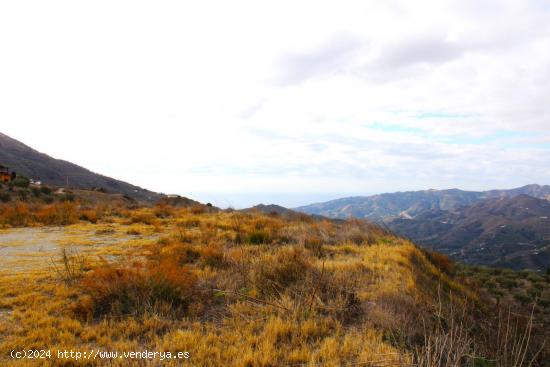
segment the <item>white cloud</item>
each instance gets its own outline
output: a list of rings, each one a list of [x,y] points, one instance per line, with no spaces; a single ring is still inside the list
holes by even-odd
[[[306,204],[311,196],[371,193],[383,191],[455,186],[469,188],[509,187],[530,182],[550,183],[550,174],[546,160],[550,130],[548,99],[550,92],[550,10],[544,2],[518,0],[381,1],[274,1],[190,2],[99,1],[5,2],[0,5],[0,130],[54,156],[70,160],[100,172],[158,190],[243,205],[266,198],[279,197],[282,204]]]

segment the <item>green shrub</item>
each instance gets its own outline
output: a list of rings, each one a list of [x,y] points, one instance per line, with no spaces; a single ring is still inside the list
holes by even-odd
[[[500,280],[500,284],[504,287],[508,289],[516,288],[518,285],[517,281],[513,279],[508,278],[504,278]]]
[[[22,189],[17,191],[17,194],[20,200],[25,201],[28,199],[29,191],[25,189]]]
[[[12,182],[13,186],[24,188],[26,188],[30,185],[30,181],[27,177],[21,176],[17,176]]]
[[[525,294],[520,293],[518,294],[514,294],[514,299],[524,305],[531,301],[532,299],[531,297]]]
[[[498,298],[502,297],[504,296],[504,292],[498,289],[494,288],[495,289],[490,289],[490,291],[492,294]]]
[[[4,192],[0,192],[0,202],[5,203],[9,202],[11,199],[11,197],[9,193]]]
[[[527,277],[528,280],[534,283],[535,283],[541,280],[541,278],[538,274],[532,273],[530,273]]]
[[[64,194],[59,197],[59,201],[64,202],[73,202],[75,200],[75,196],[74,195],[70,193],[65,193],[67,194]]]
[[[257,229],[248,233],[248,237],[247,239],[249,244],[260,244],[269,243],[270,241],[270,235],[267,231],[263,230],[259,230]]]
[[[531,298],[539,298],[541,295],[541,291],[534,288],[530,288],[532,289],[528,289],[527,292]]]
[[[52,192],[51,188],[50,188],[46,186],[41,186],[43,187],[40,187],[41,194],[42,193],[46,195],[50,195]]]

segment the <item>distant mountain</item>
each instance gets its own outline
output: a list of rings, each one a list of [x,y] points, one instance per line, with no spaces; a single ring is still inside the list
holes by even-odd
[[[151,202],[161,199],[162,195],[124,182],[92,172],[84,168],[69,162],[63,160],[55,159],[45,154],[41,153],[10,137],[4,134],[0,133],[0,164],[6,166],[20,174],[30,178],[39,179],[44,183],[55,186],[65,187],[68,179],[70,187],[80,189],[103,188],[108,192],[125,194],[137,200]]]
[[[399,218],[414,218],[418,215],[430,210],[450,210],[472,204],[489,198],[512,197],[525,194],[542,199],[550,199],[550,186],[529,185],[509,190],[495,190],[478,192],[455,189],[445,190],[432,190],[389,193],[371,196],[363,196],[344,198],[295,208],[295,210],[307,213],[342,219],[350,217],[365,218],[379,222]]]
[[[259,212],[265,214],[277,214],[279,215],[293,213],[297,213],[293,211],[284,207],[274,204],[259,204],[250,208],[243,209],[240,211],[247,212]]]
[[[426,247],[451,255],[455,259],[466,263],[523,269],[531,269],[546,270],[550,265],[550,201],[522,194],[515,196],[506,196],[488,199],[463,207],[446,210],[435,209],[424,212],[412,219],[396,218],[386,223],[390,230],[398,234],[403,235]]]
[[[270,205],[263,204],[259,204],[253,207],[240,210],[241,212],[250,213],[260,213],[270,215],[274,215],[286,218],[292,219],[296,219],[300,217],[308,216],[306,214],[289,209],[275,204],[268,204]]]

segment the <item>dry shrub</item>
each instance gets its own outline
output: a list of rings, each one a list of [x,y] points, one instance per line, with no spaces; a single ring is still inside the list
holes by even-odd
[[[101,228],[97,230],[96,230],[95,234],[98,235],[108,235],[116,233],[116,231],[113,227],[109,226],[110,227]]]
[[[195,215],[202,214],[206,213],[207,210],[206,209],[203,205],[199,205],[197,204],[198,205],[194,205],[190,208],[190,212]]]
[[[137,229],[133,228],[126,230],[126,234],[136,236],[138,236],[142,234],[142,232]]]
[[[254,229],[248,233],[247,236],[247,242],[251,244],[259,244],[270,243],[271,241],[271,236],[269,232],[265,230],[261,229]]]
[[[236,274],[241,287],[248,287],[249,283],[252,266],[252,256],[250,252],[246,250],[241,247],[235,247],[228,250],[227,261],[230,267]]]
[[[371,244],[375,243],[387,233],[382,228],[377,225],[364,220],[354,219],[348,219],[345,224],[338,229],[337,236],[338,242],[342,243],[349,242],[353,243],[357,245]]]
[[[135,263],[128,265],[114,265],[106,264],[87,273],[78,285],[83,295],[77,302],[73,309],[76,314],[86,317],[116,316],[131,315],[137,316],[145,314],[160,314],[180,317],[186,315],[194,294],[197,290],[197,278],[190,270],[172,261],[164,261],[156,264],[152,262],[147,264]]]
[[[226,265],[223,246],[217,243],[212,243],[206,246],[205,246],[200,249],[200,254],[201,262],[205,265],[209,266],[213,268],[220,268]]]
[[[184,228],[188,228],[199,227],[201,222],[199,218],[197,217],[185,217],[177,222],[177,225]]]
[[[150,225],[155,225],[157,221],[155,217],[149,213],[143,212],[132,212],[130,215],[129,222],[128,220],[127,224],[135,224],[140,223]]]
[[[181,265],[189,264],[197,262],[200,258],[201,254],[194,246],[190,244],[177,242],[173,239],[168,237],[163,237],[150,247],[150,254],[147,258],[151,261],[164,261],[169,260],[177,263]]]
[[[95,210],[89,209],[88,210],[84,210],[80,212],[80,218],[78,219],[88,221],[91,223],[97,223],[98,219],[98,214]]]
[[[535,333],[533,327],[533,312],[528,316],[522,316],[512,313],[510,309],[506,312],[500,312],[496,315],[492,316],[485,314],[473,315],[479,314],[479,309],[450,304],[443,308],[437,313],[437,321],[430,324],[424,322],[423,342],[418,345],[413,354],[416,365],[422,367],[459,366],[482,366],[509,367],[536,366],[545,360],[539,356],[546,343],[534,340]]]
[[[406,349],[414,349],[418,344],[423,342],[423,317],[427,315],[425,307],[417,303],[411,295],[404,293],[387,293],[379,295],[375,301],[368,304],[368,309],[367,313],[369,323],[375,327],[383,331],[394,344]]]
[[[449,321],[449,325],[442,325],[440,322],[435,328],[425,330],[423,343],[414,351],[414,361],[416,366],[423,367],[458,367],[470,365],[475,366],[489,366],[484,358],[475,357],[473,343],[468,326],[461,320],[456,320],[453,318]]]
[[[254,275],[255,286],[261,294],[270,294],[274,291],[286,288],[294,283],[304,279],[312,267],[311,261],[304,250],[295,247],[293,248],[283,248],[279,250],[273,255],[266,257],[260,261]]]
[[[304,241],[304,247],[309,250],[317,256],[322,256],[323,254],[323,239],[317,234],[309,234],[305,236]]]
[[[317,306],[325,313],[333,314],[334,318],[346,324],[357,324],[363,321],[364,307],[357,294],[361,284],[361,278],[359,274],[350,272],[342,272],[337,270],[325,271],[322,268],[321,271],[317,271],[313,279],[313,285],[318,288],[314,298],[321,303]]]
[[[423,251],[428,260],[441,271],[447,274],[452,274],[454,269],[454,264],[450,257],[446,255],[436,252],[429,251],[424,249]]]
[[[34,224],[55,225],[68,225],[77,223],[79,219],[89,220],[94,223],[97,222],[98,214],[95,210],[90,209],[83,211],[79,211],[79,204],[75,202],[65,201],[65,202],[47,205],[35,205],[31,206],[21,203],[16,203],[12,205],[3,206],[0,216],[0,224],[15,226],[29,226]]]
[[[278,239],[279,234],[284,225],[281,219],[272,217],[265,215],[261,215],[253,216],[248,215],[244,216],[235,216],[234,230],[237,232],[235,243],[264,244],[268,244],[273,242]]]
[[[163,202],[159,202],[154,208],[153,212],[154,214],[157,218],[167,218],[173,216],[175,212],[174,208],[169,205],[168,204]]]
[[[79,216],[77,207],[77,203],[67,201],[62,203],[51,205],[46,206],[37,211],[35,215],[37,221],[43,224],[48,225],[66,225],[73,224],[78,222]]]
[[[183,244],[188,244],[196,242],[200,242],[205,236],[204,232],[193,231],[191,230],[185,230],[180,228],[179,227],[177,231],[174,235],[174,239],[179,242]]]
[[[3,205],[0,215],[0,222],[2,225],[21,226],[26,226],[32,224],[33,220],[29,207],[26,204],[16,203],[13,205]]]
[[[52,269],[58,278],[62,281],[68,284],[72,284],[82,278],[87,270],[89,270],[88,262],[86,258],[78,253],[73,249],[68,249],[64,246],[61,250],[61,258],[59,264],[52,261]]]
[[[197,261],[201,257],[201,253],[193,248],[192,246],[188,245],[180,245],[171,250],[171,254],[180,264],[193,263]]]

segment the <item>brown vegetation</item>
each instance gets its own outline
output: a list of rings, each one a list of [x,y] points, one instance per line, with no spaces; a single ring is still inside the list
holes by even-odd
[[[286,365],[323,366],[363,365],[476,366],[527,366],[537,355],[533,339],[526,341],[530,331],[528,322],[500,334],[507,335],[505,344],[496,333],[501,329],[492,304],[455,279],[453,265],[447,257],[422,251],[406,240],[394,236],[372,224],[356,220],[337,222],[306,217],[286,218],[282,216],[225,212],[158,206],[131,210],[104,211],[96,217],[109,225],[96,231],[104,236],[135,231],[138,235],[156,233],[160,237],[152,240],[132,240],[122,246],[117,256],[87,258],[85,262],[72,253],[63,255],[53,274],[35,275],[36,290],[29,294],[18,290],[16,279],[0,287],[0,308],[13,310],[12,321],[17,328],[0,323],[0,333],[6,337],[0,344],[2,354],[15,342],[23,346],[40,344],[52,347],[101,348],[177,350],[189,351],[194,366],[282,366]],[[74,214],[59,218],[90,218],[89,207],[84,214],[74,202],[69,206],[46,210],[55,219],[59,210]],[[39,333],[33,333],[31,320],[44,326]],[[28,216],[36,221],[36,212],[26,207]],[[495,354],[508,350],[506,361]],[[60,327],[66,330],[61,338],[54,331]]]

